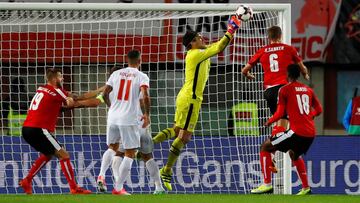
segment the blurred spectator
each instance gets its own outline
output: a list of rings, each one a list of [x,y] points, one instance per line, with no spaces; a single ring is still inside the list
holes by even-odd
[[[343,124],[345,128],[349,135],[360,135],[360,96],[357,96],[357,92],[358,88],[355,89],[354,97],[350,101],[348,104],[343,120]]]
[[[3,122],[2,125],[5,129],[8,135],[21,135],[21,127],[23,122],[26,117],[29,102],[29,98],[25,87],[25,83],[23,79],[19,77],[11,79],[10,87],[10,91],[4,98],[2,102],[2,106],[1,117]]]

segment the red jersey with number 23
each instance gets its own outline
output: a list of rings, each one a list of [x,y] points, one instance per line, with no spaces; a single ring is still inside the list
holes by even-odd
[[[265,89],[275,86],[280,85],[284,85],[288,83],[287,78],[287,69],[288,65],[298,63],[302,60],[295,48],[286,44],[280,43],[274,43],[266,46],[258,50],[256,54],[252,57],[248,63],[254,67],[259,61],[261,63],[264,73],[264,85]]]
[[[287,115],[288,114],[290,126],[290,129],[294,131],[297,135],[307,137],[315,137],[315,127],[313,118],[318,115],[322,112],[322,108],[316,96],[311,88],[301,83],[297,82],[292,82],[287,85],[283,86],[279,91],[278,108],[286,110]],[[282,115],[276,115],[275,116],[276,112],[273,117],[277,117],[277,116],[281,119]]]
[[[31,102],[26,119],[23,126],[28,127],[41,128],[46,129],[51,132],[54,132],[57,120],[62,106],[65,101],[68,94],[64,89],[56,88],[50,85],[44,85],[46,86],[41,86],[37,89],[36,93]]]

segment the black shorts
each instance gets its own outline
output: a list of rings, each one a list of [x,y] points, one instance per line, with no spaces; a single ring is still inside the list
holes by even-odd
[[[274,115],[276,111],[277,107],[278,99],[278,94],[279,90],[283,85],[280,85],[272,87],[266,89],[264,92],[264,97],[267,102],[268,108],[269,108],[272,115]]]
[[[314,139],[315,138],[300,136],[296,134],[291,130],[287,130],[287,131],[279,133],[271,137],[270,140],[273,146],[275,146],[278,151],[285,152],[292,150],[295,154],[296,158],[307,152],[312,143]]]
[[[56,151],[59,151],[62,147],[53,135],[49,133],[46,129],[29,127],[23,127],[22,130],[22,135],[25,141],[37,151],[38,151],[45,155],[54,155]]]

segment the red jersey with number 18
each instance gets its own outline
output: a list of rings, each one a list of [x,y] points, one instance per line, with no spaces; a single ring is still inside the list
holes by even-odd
[[[264,85],[265,89],[275,86],[280,85],[284,85],[288,83],[287,78],[287,67],[291,64],[298,63],[302,60],[295,48],[286,44],[280,43],[274,43],[266,46],[258,50],[256,54],[252,57],[248,63],[254,67],[259,61],[261,63],[264,73]]]
[[[66,100],[68,94],[65,90],[54,87],[50,85],[45,85],[38,88],[36,93],[31,102],[30,106],[28,110],[28,114],[24,123],[23,126],[28,127],[41,128],[46,129],[51,132],[54,132],[56,124],[60,111],[61,107]]]
[[[292,130],[298,135],[306,137],[315,137],[315,128],[313,118],[322,112],[322,108],[316,96],[311,88],[301,83],[297,82],[292,82],[287,85],[283,86],[279,91],[278,109],[281,106],[285,107],[286,112],[289,118],[290,128]]]

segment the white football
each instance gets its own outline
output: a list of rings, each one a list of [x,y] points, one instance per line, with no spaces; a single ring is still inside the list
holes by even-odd
[[[246,5],[241,5],[237,8],[236,13],[236,14],[238,18],[239,19],[244,22],[248,21],[248,20],[252,19],[253,15],[253,11],[251,7]]]

